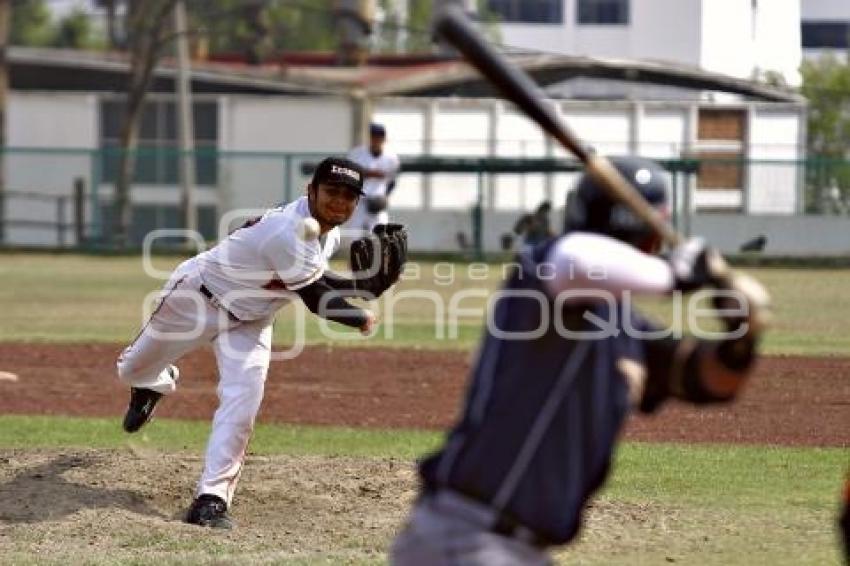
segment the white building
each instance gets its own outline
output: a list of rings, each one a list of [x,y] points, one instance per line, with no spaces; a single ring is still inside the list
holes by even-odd
[[[303,165],[330,153],[343,153],[356,141],[369,114],[387,126],[389,144],[409,165],[415,157],[560,159],[566,154],[507,103],[497,99],[491,86],[462,61],[434,61],[404,66],[353,68],[307,65],[256,67],[197,63],[193,69],[198,219],[202,234],[214,240],[219,221],[238,209],[261,209],[299,195],[307,178]],[[677,210],[712,211],[714,221],[728,217],[728,223],[712,230],[718,234],[735,234],[725,246],[730,248],[749,235],[752,215],[778,215],[789,218],[801,209],[802,180],[795,165],[804,153],[805,103],[795,93],[722,75],[658,64],[546,55],[514,58],[544,87],[572,77],[605,77],[651,84],[675,84],[683,89],[721,91],[740,97],[736,102],[704,100],[552,100],[553,105],[585,141],[604,154],[638,153],[664,160],[687,158],[722,159],[678,180]],[[82,215],[88,237],[94,241],[109,231],[117,160],[116,149],[128,61],[113,55],[71,51],[12,48],[5,159],[5,242],[18,245],[64,245],[76,243],[72,185],[78,178],[88,190]],[[512,228],[517,216],[548,198],[559,212],[577,174],[533,171],[494,175],[468,173],[403,174],[391,201],[394,217],[410,225],[413,250],[456,251],[460,233],[471,234],[471,209],[480,204],[485,218],[481,242],[485,250],[499,250],[501,235]],[[131,201],[133,206],[132,241],[139,242],[151,229],[181,226],[173,65],[168,61],[155,72],[154,88],[145,109]]]
[[[487,0],[488,8],[500,15],[502,40],[505,45],[569,55],[613,58],[657,60],[692,66],[745,79],[764,78],[767,74],[780,73],[788,85],[799,86],[801,79],[798,69],[802,58],[800,19],[800,0],[534,0]],[[850,2],[842,0],[811,0],[803,4],[842,4],[845,15],[850,9]]]
[[[806,59],[816,58],[828,54],[841,58],[846,58],[850,52],[850,0],[802,0],[802,36],[803,54]]]

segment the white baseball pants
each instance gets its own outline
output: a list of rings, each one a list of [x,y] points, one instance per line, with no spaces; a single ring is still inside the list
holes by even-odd
[[[160,303],[138,336],[120,355],[117,365],[119,379],[133,387],[150,389],[168,395],[177,388],[166,368],[187,353],[205,345],[211,345],[215,353],[219,374],[218,393],[219,405],[215,414],[206,454],[205,466],[197,488],[197,494],[213,494],[223,498],[230,506],[262,398],[271,355],[272,319],[243,322],[232,320],[225,310],[214,307],[199,290],[201,282],[195,259],[189,259],[177,268],[164,288]]]

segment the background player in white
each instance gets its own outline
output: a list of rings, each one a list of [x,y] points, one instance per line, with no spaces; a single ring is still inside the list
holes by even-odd
[[[363,168],[365,178],[363,187],[364,196],[351,219],[345,226],[350,229],[370,233],[376,225],[389,223],[389,219],[387,211],[388,197],[395,185],[395,180],[400,168],[400,162],[398,156],[384,148],[386,140],[386,130],[384,126],[373,122],[369,129],[369,144],[352,148],[347,157],[357,163]]]
[[[194,501],[186,517],[187,522],[221,528],[232,528],[228,513],[262,397],[271,354],[272,325],[275,312],[298,296],[312,312],[370,334],[377,321],[371,312],[352,305],[343,297],[363,290],[376,297],[398,279],[396,271],[383,279],[375,276],[349,279],[327,272],[327,261],[340,245],[339,225],[349,219],[362,193],[363,172],[356,163],[340,158],[327,158],[319,164],[307,189],[307,195],[253,219],[210,250],[183,262],[173,273],[158,306],[136,339],[123,351],[117,363],[119,379],[131,386],[131,398],[123,425],[126,432],[135,432],[148,422],[159,399],[175,390],[178,372],[173,363],[188,352],[208,344],[213,347],[219,371],[219,405],[214,418],[203,471]],[[311,218],[318,222],[319,234],[304,230],[305,225],[314,224]],[[404,258],[397,255],[395,268],[400,273]]]

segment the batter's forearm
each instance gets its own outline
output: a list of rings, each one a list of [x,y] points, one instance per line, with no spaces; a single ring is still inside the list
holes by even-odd
[[[546,260],[548,276],[544,283],[552,296],[557,296],[564,291],[589,290],[607,293],[618,299],[626,292],[650,295],[663,295],[673,290],[674,278],[670,265],[660,258],[648,255],[621,241],[597,234],[583,233],[572,233],[561,238],[548,253]],[[521,229],[528,229],[527,220]],[[578,297],[584,301],[588,297]]]

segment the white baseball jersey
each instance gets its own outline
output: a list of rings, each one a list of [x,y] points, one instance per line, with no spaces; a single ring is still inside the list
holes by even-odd
[[[301,223],[310,215],[307,197],[303,196],[288,205],[268,210],[256,224],[237,230],[212,249],[198,256],[200,276],[204,284],[232,314],[241,320],[256,320],[270,317],[291,300],[292,294],[286,291],[294,291],[313,283],[323,275],[329,260],[339,247],[340,231],[335,227],[320,238],[308,241],[300,237]]]
[[[349,152],[347,157],[365,169],[369,169],[378,170],[384,173],[384,178],[377,178],[364,176],[363,189],[364,197],[377,196],[386,196],[388,184],[394,179],[398,172],[400,167],[400,161],[397,155],[391,152],[385,150],[377,157],[372,154],[367,146],[359,146],[354,148]]]
[[[376,224],[386,224],[389,220],[388,213],[384,210],[377,213],[371,213],[367,210],[366,201],[369,197],[379,196],[386,197],[389,183],[393,181],[399,171],[400,165],[399,159],[395,154],[385,150],[377,157],[370,152],[368,146],[359,146],[349,151],[348,158],[357,163],[365,169],[374,169],[384,172],[384,178],[372,178],[364,176],[363,188],[364,196],[358,204],[350,220],[346,223],[345,228],[370,232]]]

